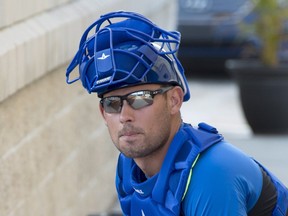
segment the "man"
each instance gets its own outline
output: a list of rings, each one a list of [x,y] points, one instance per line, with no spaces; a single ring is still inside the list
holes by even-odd
[[[79,50],[67,70],[66,74],[68,83],[72,83],[80,79],[84,87],[89,93],[96,92],[101,99],[99,107],[113,142],[120,152],[116,176],[116,186],[122,210],[125,215],[139,216],[172,215],[208,215],[212,216],[251,215],[287,215],[287,188],[275,177],[261,165],[225,141],[215,128],[204,123],[199,124],[197,129],[183,122],[181,118],[180,109],[183,101],[189,100],[190,96],[188,85],[181,65],[176,56],[181,35],[177,32],[170,32],[163,30],[141,15],[130,12],[121,11],[103,15],[86,30],[81,38]],[[80,77],[71,81],[69,79],[70,73],[79,64]],[[96,31],[88,37],[94,27]]]

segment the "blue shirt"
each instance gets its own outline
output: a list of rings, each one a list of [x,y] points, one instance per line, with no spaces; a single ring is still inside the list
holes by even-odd
[[[262,185],[262,175],[259,166],[248,156],[241,151],[230,144],[225,142],[221,142],[216,145],[214,145],[201,154],[192,172],[192,178],[186,195],[181,206],[185,216],[203,216],[207,215],[212,216],[222,216],[247,215],[247,212],[252,209],[261,193]]]

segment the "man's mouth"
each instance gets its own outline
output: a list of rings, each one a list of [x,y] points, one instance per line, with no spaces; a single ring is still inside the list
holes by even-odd
[[[118,138],[125,137],[133,137],[143,133],[141,129],[138,129],[132,126],[127,126],[125,127],[120,131],[118,135],[120,137]]]

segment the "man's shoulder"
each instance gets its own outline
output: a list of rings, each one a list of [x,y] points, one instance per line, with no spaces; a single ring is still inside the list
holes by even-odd
[[[262,177],[260,169],[254,161],[247,155],[240,150],[236,148],[231,144],[225,141],[221,141],[207,149],[206,151],[201,154],[197,162],[192,170],[192,175],[188,190],[183,203],[183,207],[186,214],[184,215],[201,215],[205,212],[211,212],[206,215],[232,215],[239,211],[239,215],[246,214],[246,198],[252,193],[258,193],[261,188]],[[215,214],[218,210],[219,214]],[[194,212],[190,214],[189,212]]]

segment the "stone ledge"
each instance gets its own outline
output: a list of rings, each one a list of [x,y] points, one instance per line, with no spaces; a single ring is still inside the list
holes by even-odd
[[[33,16],[42,12],[61,5],[73,0],[53,0],[55,1],[47,0],[36,1],[30,0],[23,1],[13,0],[1,0],[0,5],[0,12],[1,16],[0,23],[0,29],[8,26],[19,21],[26,19],[29,17]],[[12,13],[10,12],[13,11]]]
[[[0,31],[0,89],[0,102],[31,82],[71,60],[77,49],[80,37],[84,29],[103,13],[114,11],[121,9],[138,12],[158,21],[162,20],[161,26],[167,26],[172,29],[175,23],[174,13],[171,17],[172,7],[166,1],[162,0],[155,2],[151,0],[135,4],[131,4],[129,0],[124,1],[116,0],[107,1],[89,0],[83,0],[70,3],[30,18]],[[156,4],[151,10],[149,4]],[[167,13],[162,11],[161,10],[167,11]]]
[[[173,28],[175,21],[173,16],[175,5],[169,3],[175,1],[160,0],[155,3],[151,0],[143,1],[132,4],[132,0],[114,0],[108,1],[90,0],[76,1],[16,24],[8,28],[0,30],[0,141],[0,177],[1,181],[0,190],[0,209],[1,215],[18,216],[43,215],[64,216],[79,216],[107,210],[114,204],[116,196],[114,182],[115,168],[118,152],[111,142],[98,110],[98,100],[96,96],[87,94],[79,82],[69,86],[65,82],[65,70],[68,62],[76,51],[81,34],[86,27],[102,13],[119,10],[126,10],[138,12],[144,14],[163,27]],[[151,9],[150,4],[156,6]]]

